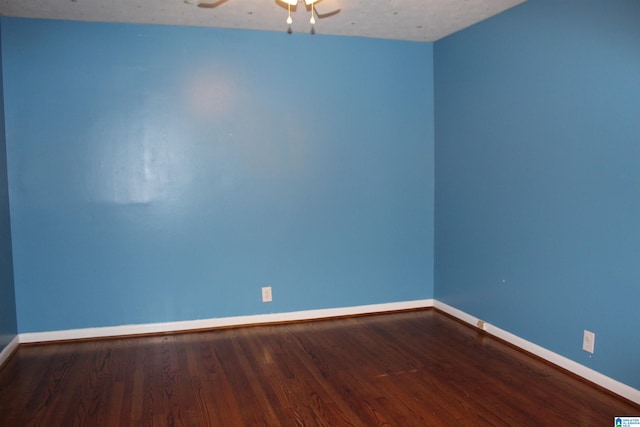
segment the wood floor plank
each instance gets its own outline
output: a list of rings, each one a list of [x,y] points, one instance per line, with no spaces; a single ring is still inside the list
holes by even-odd
[[[340,399],[334,399],[333,394],[327,387],[323,378],[319,380],[316,376],[315,369],[309,367],[304,361],[288,328],[282,328],[282,332],[266,334],[261,334],[266,346],[276,350],[268,356],[269,365],[273,365],[274,369],[265,369],[269,376],[270,380],[277,384],[282,389],[281,393],[286,396],[286,404],[295,409],[298,405],[299,396],[306,396],[311,403],[309,412],[313,415],[316,425],[340,425],[347,426],[352,425],[349,420],[351,416],[349,409]]]
[[[436,426],[463,425],[509,426],[611,426],[615,415],[640,416],[640,407],[590,384],[434,310],[425,310],[313,322],[151,336],[21,346],[0,372],[0,426],[328,426]]]

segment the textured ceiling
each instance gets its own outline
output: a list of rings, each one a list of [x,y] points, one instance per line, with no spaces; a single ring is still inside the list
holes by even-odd
[[[0,0],[0,14],[7,16],[91,21],[145,23],[249,29],[273,31],[288,31],[290,26],[292,32],[311,32],[310,9],[305,6],[303,0],[292,11],[293,25],[286,25],[287,5],[276,0],[202,0],[199,5],[196,0]],[[422,41],[434,41],[499,13],[526,0],[320,0],[316,3],[317,21],[312,30],[317,34],[322,34]]]

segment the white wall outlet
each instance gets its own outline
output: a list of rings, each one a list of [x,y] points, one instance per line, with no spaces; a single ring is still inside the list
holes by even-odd
[[[583,350],[593,354],[594,353],[595,341],[595,333],[585,330],[584,329],[583,342],[583,347],[582,345]]]
[[[271,302],[272,300],[272,288],[270,287],[262,287],[262,302]]]

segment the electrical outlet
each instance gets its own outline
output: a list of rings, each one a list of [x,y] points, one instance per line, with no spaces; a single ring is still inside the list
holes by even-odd
[[[486,331],[486,322],[482,320],[478,320],[477,323],[477,327],[482,330],[485,331]]]
[[[595,341],[595,333],[585,330],[584,329],[583,342],[583,347],[582,345],[583,350],[593,354],[594,353]]]
[[[262,287],[262,302],[271,302],[272,300],[272,288],[270,287]]]

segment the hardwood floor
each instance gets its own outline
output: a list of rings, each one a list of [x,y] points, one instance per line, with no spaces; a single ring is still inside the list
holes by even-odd
[[[426,310],[346,319],[157,336],[21,346],[0,372],[0,426],[394,426],[612,426],[614,416],[640,416],[640,407],[601,390],[433,310]]]

